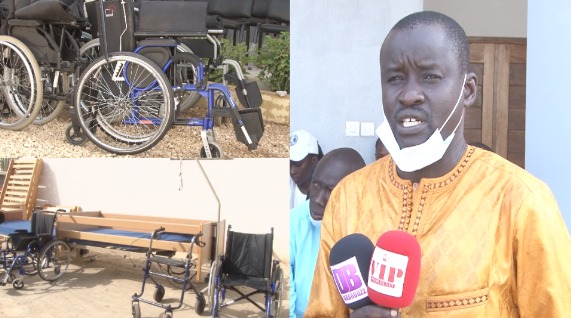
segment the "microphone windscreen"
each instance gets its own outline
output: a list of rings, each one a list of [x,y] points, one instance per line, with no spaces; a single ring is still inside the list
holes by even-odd
[[[371,258],[374,249],[374,245],[369,238],[362,234],[354,233],[346,236],[337,242],[331,249],[329,259],[332,275],[338,291],[343,300],[348,308],[353,309],[357,309],[367,305],[371,305],[374,303],[368,298],[367,287],[367,280]]]
[[[368,280],[368,290],[369,298],[376,304],[383,307],[394,308],[401,308],[409,306],[413,302],[419,280],[420,272],[421,256],[420,245],[415,237],[403,231],[389,231],[382,234],[378,240],[371,259]]]

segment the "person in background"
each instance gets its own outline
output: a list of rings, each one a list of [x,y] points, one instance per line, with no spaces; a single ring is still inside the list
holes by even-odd
[[[302,129],[294,132],[290,134],[290,209],[305,201],[308,195],[311,177],[318,162],[323,156],[321,149],[315,137],[307,131]]]
[[[376,131],[391,154],[342,179],[332,192],[322,221],[319,254],[305,317],[435,317],[569,317],[571,310],[571,239],[553,194],[545,183],[513,163],[494,153],[467,144],[464,135],[464,110],[473,104],[477,95],[477,77],[470,69],[468,40],[462,27],[448,16],[432,11],[422,11],[404,17],[390,30],[380,50],[380,73],[384,121]],[[339,294],[329,268],[329,254],[333,245],[348,234],[360,232],[376,242],[380,235],[391,230],[406,231],[418,240],[422,254],[420,278],[413,303],[405,308],[392,309],[374,305],[364,306],[350,312]]]
[[[389,153],[385,146],[383,144],[379,137],[376,141],[375,144],[375,160],[377,160],[384,157],[388,155]]]
[[[328,152],[318,163],[313,174],[310,186],[310,198],[290,211],[290,318],[302,318],[306,307],[317,258],[320,234],[320,223],[332,190],[345,176],[365,166],[365,162],[359,153],[351,148],[340,148]]]

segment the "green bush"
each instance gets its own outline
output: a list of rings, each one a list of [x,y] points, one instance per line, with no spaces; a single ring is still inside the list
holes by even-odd
[[[233,45],[231,40],[226,38],[220,38],[221,48],[221,53],[222,59],[229,59],[237,61],[240,65],[245,77],[247,73],[245,66],[251,61],[251,57],[248,55],[248,51],[247,47],[245,43],[238,43],[235,45]],[[221,67],[210,73],[209,78],[210,81],[222,83],[222,69]],[[229,73],[235,73],[232,67],[229,67]]]
[[[268,81],[272,90],[277,91],[285,91],[289,92],[290,80],[290,36],[289,32],[281,32],[277,37],[266,36],[263,41],[263,46],[258,51],[258,53],[253,62],[260,68],[260,77]]]

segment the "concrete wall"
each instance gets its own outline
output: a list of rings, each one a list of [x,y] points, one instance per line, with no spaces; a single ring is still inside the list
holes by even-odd
[[[220,216],[238,232],[267,233],[274,226],[274,250],[281,259],[288,260],[289,254],[288,159],[251,159],[184,161],[165,159],[109,159],[105,158],[53,159],[44,159],[37,204],[79,206],[85,211],[99,210],[104,212],[113,213],[213,220],[218,220],[218,203],[200,167],[202,166],[220,201]]]
[[[480,1],[464,0],[424,0],[424,10],[430,10],[442,12],[450,16],[459,22],[465,30],[468,36],[485,37],[510,37],[525,38],[527,33],[527,0],[484,0]]]
[[[557,0],[549,1],[547,6],[545,1],[529,0],[528,30],[526,126],[526,169],[547,183],[554,193],[567,224],[568,229],[571,229],[571,187],[568,182],[571,178],[571,169],[569,165],[569,144],[571,140],[571,128],[563,123],[571,116],[571,110],[568,100],[564,97],[569,88],[569,81],[568,76],[571,72],[571,42],[568,38],[568,30],[571,30],[571,2],[567,0]],[[555,117],[563,120],[554,120]]]
[[[374,160],[374,146],[377,136],[349,137],[345,135],[346,122],[350,121],[370,123],[375,129],[380,123],[382,114],[379,61],[379,50],[384,38],[394,23],[409,13],[422,10],[422,0],[406,1],[395,0],[385,1],[349,0],[291,0],[291,87],[290,126],[292,131],[303,128],[314,134],[326,152],[339,147],[351,147],[359,151],[367,162]]]

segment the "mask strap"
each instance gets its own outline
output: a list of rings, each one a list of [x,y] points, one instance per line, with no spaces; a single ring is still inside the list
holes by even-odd
[[[466,73],[463,80],[462,88],[459,95],[458,99],[455,105],[453,110],[450,113],[448,117],[441,127],[440,130],[442,130],[446,124],[450,119],[454,113],[461,99],[463,94],[463,90],[467,76]],[[454,132],[456,130],[455,128]],[[463,117],[463,114],[462,115]]]

